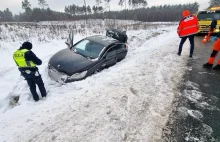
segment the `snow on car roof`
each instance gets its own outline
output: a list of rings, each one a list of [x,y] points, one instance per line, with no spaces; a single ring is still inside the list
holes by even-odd
[[[120,42],[117,40],[106,36],[100,35],[94,35],[96,36],[91,36],[86,38],[86,39],[94,41],[103,45],[106,46],[116,42]]]

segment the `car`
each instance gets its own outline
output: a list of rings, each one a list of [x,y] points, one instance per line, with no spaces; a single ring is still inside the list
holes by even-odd
[[[106,35],[100,35],[90,36],[83,39],[73,45],[73,32],[71,32],[67,41],[68,48],[62,50],[53,55],[49,61],[48,66],[48,73],[50,77],[54,80],[58,82],[62,82],[66,83],[70,82],[77,81],[84,79],[89,76],[113,65],[125,58],[127,54],[128,50],[126,42],[127,42],[127,36],[125,33],[112,30],[111,31],[107,30]],[[122,39],[120,42],[120,37]]]

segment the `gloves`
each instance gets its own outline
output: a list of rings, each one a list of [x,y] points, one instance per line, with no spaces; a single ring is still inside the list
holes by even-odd
[[[219,37],[213,36],[211,39],[211,41],[216,41],[218,38]]]

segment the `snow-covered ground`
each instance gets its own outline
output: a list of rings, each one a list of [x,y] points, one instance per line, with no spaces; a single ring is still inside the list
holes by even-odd
[[[34,102],[29,91],[27,84],[19,74],[11,55],[20,46],[19,42],[10,43],[6,42],[1,44],[1,52],[6,53],[0,57],[1,61],[0,86],[0,141],[11,142],[24,142],[28,141],[41,142],[57,141],[58,142],[110,142],[133,141],[153,142],[161,140],[162,128],[164,127],[170,113],[173,99],[178,92],[177,86],[182,79],[183,74],[187,70],[186,66],[189,51],[187,42],[184,46],[183,52],[181,57],[177,56],[177,52],[179,39],[176,33],[176,26],[162,26],[159,28],[153,28],[145,30],[128,31],[129,41],[129,51],[127,57],[116,65],[91,76],[84,80],[63,85],[54,82],[47,76],[47,63],[51,56],[58,51],[66,47],[63,40],[52,41],[48,43],[33,42],[34,45],[33,50],[39,58],[43,59],[43,65],[39,67],[43,79],[48,93],[47,99],[38,102]],[[16,96],[20,95],[19,105],[12,108],[9,104],[9,96]],[[83,36],[75,35],[75,42],[83,38]]]

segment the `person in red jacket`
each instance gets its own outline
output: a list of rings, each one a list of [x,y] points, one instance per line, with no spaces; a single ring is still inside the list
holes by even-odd
[[[180,38],[181,38],[181,43],[180,41],[178,55],[180,56],[181,54],[183,45],[187,38],[189,38],[190,44],[191,45],[190,49],[190,53],[189,57],[192,57],[194,49],[194,35],[198,33],[199,27],[198,20],[196,16],[192,15],[191,15],[189,10],[185,10],[183,13],[183,17],[185,18],[181,19],[181,20],[179,24],[178,31],[177,31]]]

